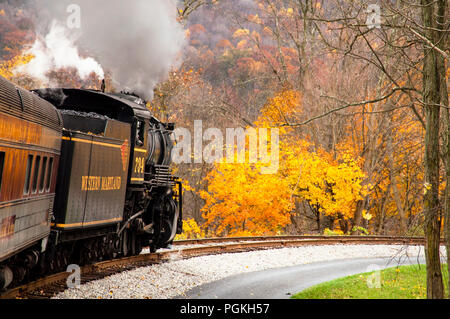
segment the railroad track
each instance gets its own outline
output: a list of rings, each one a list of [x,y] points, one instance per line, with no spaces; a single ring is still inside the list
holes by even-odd
[[[286,235],[287,236],[266,236],[244,237],[233,237],[221,238],[223,237],[182,240],[175,241],[173,245],[192,245],[197,244],[220,243],[239,242],[260,241],[297,240],[310,240],[325,241],[329,240],[333,242],[350,242],[355,240],[359,242],[372,241],[385,241],[388,243],[393,241],[397,243],[404,242],[424,241],[423,237],[412,237],[390,236],[336,236],[314,235],[294,235],[290,236]]]
[[[389,244],[424,245],[424,238],[416,237],[372,236],[266,236],[264,237],[208,238],[204,239],[182,240],[174,242],[173,249],[152,253],[145,253],[135,256],[105,261],[81,267],[81,284],[106,277],[124,271],[144,266],[165,262],[169,260],[189,258],[206,255],[228,253],[243,252],[255,250],[272,249],[310,245],[349,244]],[[45,277],[16,288],[0,293],[0,299],[47,299],[67,289],[67,279],[71,273],[62,272]]]

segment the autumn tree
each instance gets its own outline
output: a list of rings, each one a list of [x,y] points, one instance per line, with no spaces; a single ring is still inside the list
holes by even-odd
[[[202,210],[205,221],[204,227],[208,229],[209,233],[219,236],[251,236],[280,234],[282,230],[290,221],[289,215],[291,208],[289,182],[285,179],[279,179],[278,176],[261,174],[261,164],[254,165],[243,163],[217,163],[213,171],[207,175],[208,187],[200,193],[205,200],[205,205]]]
[[[448,107],[448,99],[445,63],[445,55],[439,48],[449,49],[445,45],[447,37],[445,27],[448,22],[447,0],[441,0],[437,1],[421,0],[423,26],[422,35],[427,43],[424,44],[423,77],[423,100],[425,111],[426,124],[425,149],[425,182],[426,188],[424,197],[425,231],[427,239],[426,245],[427,273],[427,298],[443,298],[444,292],[441,269],[440,254],[441,210],[439,194],[440,144],[439,138],[441,106]],[[449,184],[450,180],[446,179]]]
[[[261,168],[265,163],[228,163],[224,161],[215,164],[213,171],[207,177],[207,190],[200,193],[206,202],[202,210],[206,226],[216,235],[255,235],[280,233],[292,220],[293,207],[296,202],[306,202],[316,216],[318,231],[322,230],[320,219],[327,216],[340,224],[345,233],[352,227],[349,221],[353,219],[356,205],[366,191],[366,187],[361,184],[364,176],[358,164],[358,159],[353,159],[351,153],[342,152],[337,159],[322,149],[314,150],[311,143],[292,134],[292,129],[281,129],[280,131],[279,157],[280,161],[278,171],[273,174],[261,174]],[[254,123],[257,128],[267,128],[276,123],[301,112],[301,98],[297,91],[288,90],[281,92],[267,101],[258,120]]]
[[[332,14],[324,14],[317,18],[317,29],[327,46],[340,51],[346,56],[365,61],[376,68],[390,84],[384,88],[389,92],[399,91],[407,98],[409,108],[425,128],[424,147],[425,151],[424,164],[425,169],[423,206],[425,219],[424,229],[427,237],[426,253],[427,263],[427,294],[429,298],[442,298],[443,294],[442,277],[440,268],[439,251],[441,217],[440,178],[440,141],[439,131],[441,124],[439,120],[442,106],[448,107],[447,82],[445,75],[445,58],[449,55],[445,54],[448,23],[447,1],[421,1],[416,7],[402,1],[394,3],[383,3],[380,9],[381,16],[378,26],[368,24],[365,16],[358,14],[367,4],[362,3],[358,4],[337,1],[337,5],[329,7]],[[348,38],[342,44],[322,32],[319,24],[324,22],[335,24],[338,35]],[[375,100],[386,101],[394,94],[381,94]],[[336,111],[356,104],[350,103],[334,110]],[[424,51],[417,50],[416,45],[421,45]],[[422,81],[417,80],[421,73]]]

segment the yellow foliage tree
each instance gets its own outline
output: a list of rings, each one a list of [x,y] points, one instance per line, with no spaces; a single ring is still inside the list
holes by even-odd
[[[205,200],[205,205],[202,209],[206,227],[209,233],[218,236],[235,236],[273,234],[281,233],[284,227],[289,224],[295,200],[306,201],[320,214],[331,216],[337,219],[352,219],[357,203],[367,192],[369,186],[363,186],[362,182],[365,177],[359,165],[359,159],[352,156],[350,151],[342,152],[338,158],[322,150],[312,151],[311,145],[307,140],[289,134],[288,130],[280,129],[279,160],[279,170],[274,174],[261,174],[261,167],[266,164],[260,163],[252,164],[246,163],[234,164],[219,162],[206,178],[208,184],[207,191],[200,192],[200,196]],[[254,123],[259,127],[268,127],[287,122],[286,118],[301,113],[301,97],[299,93],[291,90],[286,90],[271,98],[262,110],[262,116]]]
[[[278,176],[269,174],[261,174],[261,163],[253,164],[241,163],[237,164],[223,163],[216,163],[214,170],[205,178],[208,182],[207,191],[201,191],[200,195],[205,201],[205,205],[202,210],[205,221],[204,225],[210,234],[217,236],[237,236],[266,235],[279,233],[290,221],[289,217],[292,205],[290,201],[290,191],[288,181],[283,179],[278,179]]]
[[[353,218],[357,201],[362,199],[362,196],[366,195],[369,187],[361,185],[365,176],[358,164],[356,159],[345,153],[336,160],[328,153],[322,150],[318,152],[309,151],[310,147],[307,141],[298,140],[294,142],[287,142],[281,149],[285,150],[283,153],[283,175],[285,175],[294,189],[293,191],[300,199],[305,200],[315,209],[320,213],[338,219],[349,219]]]
[[[205,237],[205,233],[193,218],[188,218],[190,219],[183,220],[183,227],[182,225],[183,230],[182,234],[177,235],[174,240],[179,240],[194,239],[203,238]]]
[[[261,115],[255,123],[256,126],[267,127],[274,126],[287,123],[288,121],[295,120],[295,116],[302,113],[301,102],[301,97],[300,93],[294,90],[284,90],[272,98],[271,97],[261,111]],[[282,133],[286,132],[282,129]]]
[[[24,65],[29,63],[34,57],[33,55],[19,55],[10,60],[6,61],[0,62],[0,76],[1,76],[9,80],[11,80],[14,75],[14,69],[21,65]]]
[[[238,29],[234,32],[233,37],[234,38],[240,38],[250,35],[250,31],[247,29]]]

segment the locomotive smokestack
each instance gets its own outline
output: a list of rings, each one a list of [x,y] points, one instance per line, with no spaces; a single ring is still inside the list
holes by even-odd
[[[106,85],[105,83],[105,79],[102,80],[101,88],[101,92],[104,93],[105,93]]]

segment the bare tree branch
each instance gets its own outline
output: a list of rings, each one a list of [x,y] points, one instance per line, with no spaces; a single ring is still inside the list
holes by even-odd
[[[299,123],[287,123],[279,125],[275,127],[296,127],[305,125],[310,123],[316,120],[327,116],[338,111],[351,107],[374,103],[382,101],[387,99],[391,96],[398,91],[418,91],[414,88],[397,87],[393,89],[389,93],[385,95],[375,99],[367,100],[351,103],[347,103],[343,105],[326,112],[320,115],[311,118],[303,122]],[[324,97],[336,100],[336,101],[345,102],[335,97],[332,97],[323,95],[320,97]]]

